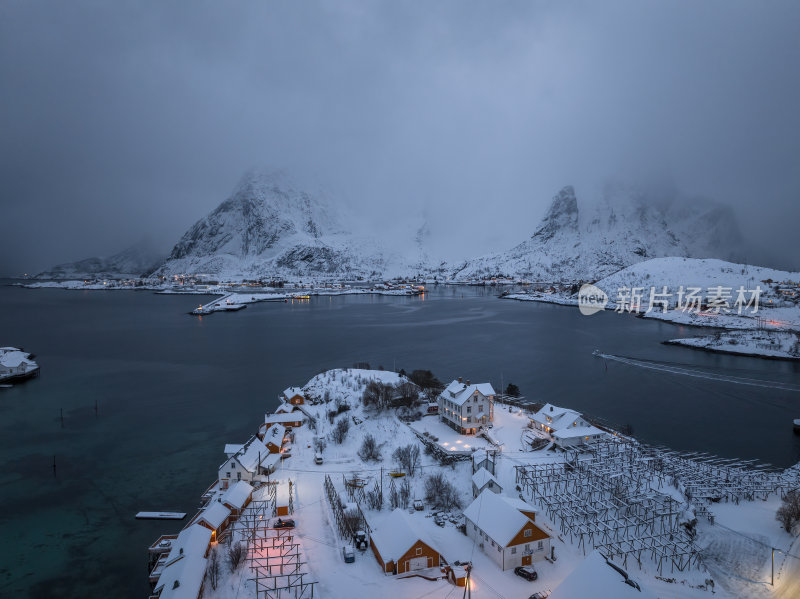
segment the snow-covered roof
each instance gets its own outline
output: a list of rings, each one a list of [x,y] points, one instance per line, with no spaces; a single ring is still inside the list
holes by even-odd
[[[263,441],[265,446],[269,441],[280,447],[282,445],[285,432],[285,427],[279,424],[275,424],[270,426],[265,433]]]
[[[540,410],[531,416],[531,420],[544,425],[552,429],[557,430],[570,426],[578,420],[582,418],[581,414],[573,410],[556,406],[552,404],[548,403]]]
[[[531,505],[517,497],[502,495],[501,498],[514,508],[520,511],[529,512],[535,512],[535,509]]]
[[[236,460],[240,463],[243,468],[249,472],[255,473],[258,467],[259,462],[263,463],[265,457],[270,453],[268,448],[265,445],[257,436],[253,436],[235,455]]]
[[[421,541],[430,547],[436,549],[433,543],[426,534],[417,527],[411,516],[401,509],[397,508],[381,521],[371,535],[372,542],[378,550],[384,562],[395,561],[399,560],[417,541]]]
[[[283,413],[290,413],[296,410],[296,406],[293,404],[282,402],[279,406],[275,411],[276,414]]]
[[[439,396],[448,401],[461,405],[465,403],[477,391],[488,397],[496,394],[490,383],[483,383],[467,385],[454,379]]]
[[[225,456],[230,457],[236,454],[243,448],[243,444],[226,444],[224,450]]]
[[[162,572],[154,591],[159,592],[162,599],[196,599],[199,594],[204,579],[207,561],[204,556],[211,539],[212,531],[205,527],[194,524],[179,533],[173,544]]]
[[[33,364],[33,362],[28,359],[28,354],[20,351],[9,351],[0,355],[0,364],[12,368],[19,367],[22,363]]]
[[[531,520],[501,496],[485,488],[464,512],[465,517],[475,524],[493,540],[505,548],[511,541],[529,521]]]
[[[238,481],[233,485],[222,495],[221,499],[222,503],[233,509],[241,510],[247,501],[252,496],[253,488],[247,481]]]
[[[220,502],[218,501],[212,501],[198,516],[197,522],[202,521],[206,522],[213,530],[217,530],[231,514],[231,510]]]
[[[278,423],[282,424],[292,422],[301,421],[305,420],[305,416],[300,412],[295,413],[285,413],[265,414],[265,422],[271,424]]]
[[[496,485],[500,488],[500,485],[496,478],[487,470],[482,466],[477,472],[473,474],[472,478],[472,482],[476,485],[478,489],[482,489],[488,482],[492,481]]]
[[[584,597],[590,597],[600,599],[655,599],[654,595],[645,589],[639,591],[624,583],[622,575],[608,565],[603,557],[597,551],[593,551],[559,584],[549,596],[549,599],[572,599]]]
[[[298,387],[289,387],[282,392],[286,398],[290,399],[296,395],[300,395],[304,397],[304,393],[302,388]]]
[[[591,425],[589,426],[567,428],[563,428],[554,432],[552,436],[557,439],[566,439],[582,437],[591,437],[606,434],[601,430]]]
[[[261,459],[261,466],[265,469],[270,470],[280,461],[282,457],[280,453],[270,453]]]

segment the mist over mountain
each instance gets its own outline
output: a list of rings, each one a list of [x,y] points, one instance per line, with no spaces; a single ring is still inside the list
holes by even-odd
[[[144,237],[137,243],[109,257],[93,257],[77,261],[55,265],[49,270],[37,274],[35,278],[46,279],[116,278],[135,278],[147,275],[163,263],[166,254],[148,237]]]
[[[723,204],[663,187],[610,183],[588,200],[580,199],[571,185],[560,190],[530,237],[509,249],[475,257],[466,254],[458,261],[443,262],[432,246],[451,243],[481,227],[478,221],[468,229],[432,225],[424,215],[409,215],[396,222],[364,222],[366,217],[349,209],[343,199],[322,186],[282,170],[254,168],[244,175],[228,198],[189,228],[180,238],[164,261],[144,242],[107,259],[95,258],[58,266],[39,276],[49,278],[78,278],[88,276],[120,277],[124,276],[196,274],[224,280],[283,278],[376,279],[414,275],[460,280],[499,276],[548,281],[596,280],[648,258],[674,256],[742,261],[748,252],[733,211]]]
[[[464,279],[499,275],[548,281],[579,280],[594,280],[649,258],[672,256],[737,260],[744,254],[745,246],[737,221],[731,209],[715,201],[674,192],[668,195],[662,195],[631,185],[617,183],[606,185],[599,200],[582,207],[572,186],[565,186],[555,197],[538,227],[530,238],[508,250],[490,254],[467,261],[452,271],[453,278]]]

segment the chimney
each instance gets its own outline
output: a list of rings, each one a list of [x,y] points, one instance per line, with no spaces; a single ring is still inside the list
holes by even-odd
[[[466,384],[466,386],[469,386],[470,385],[470,381],[471,380],[467,379]]]
[[[458,379],[457,379],[459,383],[462,383],[462,377],[458,377]]]

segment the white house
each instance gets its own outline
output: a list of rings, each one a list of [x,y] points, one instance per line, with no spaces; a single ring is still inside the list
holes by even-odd
[[[155,585],[154,594],[162,599],[197,599],[202,594],[207,562],[207,557],[211,541],[212,531],[205,527],[196,524],[192,524],[179,533],[174,542],[158,580]]]
[[[280,459],[280,454],[272,452],[257,436],[253,436],[248,442],[240,446],[229,444],[225,445],[226,460],[219,466],[218,471],[219,489],[226,490],[234,483],[241,480],[252,482],[256,476],[269,474],[274,471]]]
[[[550,551],[550,536],[535,524],[535,511],[523,501],[509,498],[486,489],[464,510],[466,533],[503,571],[543,559]]]
[[[473,497],[477,497],[485,488],[495,493],[502,493],[502,487],[493,474],[483,467],[482,467],[472,475],[472,481]]]
[[[573,410],[556,406],[548,403],[530,418],[532,427],[545,433],[559,446],[566,447],[589,444],[607,435],[607,433],[592,425],[579,413]]]
[[[495,392],[490,383],[483,383],[472,385],[468,379],[464,384],[460,378],[451,382],[438,398],[438,412],[442,420],[461,434],[475,434],[480,427],[485,425],[493,420],[494,402]]]

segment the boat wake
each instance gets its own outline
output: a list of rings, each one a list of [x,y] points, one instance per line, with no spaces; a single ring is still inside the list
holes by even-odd
[[[770,381],[758,379],[728,375],[687,368],[680,365],[602,353],[596,350],[593,355],[607,360],[611,360],[632,366],[663,372],[730,383],[790,391],[800,393],[800,385]]]

